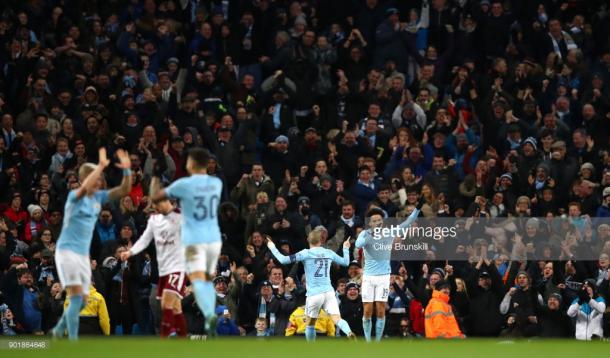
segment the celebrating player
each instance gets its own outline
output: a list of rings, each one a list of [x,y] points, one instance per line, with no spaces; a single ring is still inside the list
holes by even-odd
[[[315,324],[321,308],[323,308],[331,317],[336,326],[350,338],[355,337],[348,323],[341,318],[338,304],[330,278],[330,263],[333,262],[346,267],[349,263],[349,238],[343,243],[343,258],[330,250],[321,247],[321,231],[315,230],[309,234],[308,241],[311,249],[304,249],[293,255],[287,256],[281,254],[277,249],[271,240],[267,240],[267,246],[280,263],[285,264],[304,261],[304,266],[307,285],[307,294],[305,311],[307,323],[305,334],[307,341],[315,341],[316,334],[315,329]]]
[[[128,153],[122,150],[116,152],[119,162],[116,166],[124,170],[121,185],[110,190],[100,190],[102,183],[102,173],[109,164],[105,148],[99,148],[99,164],[85,163],[80,167],[79,172],[80,187],[71,191],[68,195],[65,205],[63,227],[56,248],[55,259],[57,271],[61,284],[66,290],[69,304],[52,332],[55,337],[62,337],[67,327],[69,339],[74,340],[78,339],[79,314],[88,295],[91,279],[91,268],[89,258],[89,253],[95,224],[102,206],[109,201],[119,199],[131,192],[131,164]]]
[[[216,177],[207,175],[207,166],[210,156],[207,150],[200,148],[194,148],[189,151],[187,162],[187,167],[190,177],[179,179],[166,188],[159,191],[151,197],[154,204],[168,197],[179,199],[182,212],[182,222],[181,239],[184,250],[186,267],[193,289],[197,305],[205,317],[205,327],[207,334],[212,336],[216,334],[216,318],[215,309],[216,293],[211,278],[215,270],[222,245],[220,229],[218,223],[217,214],[223,182]]]
[[[366,342],[371,342],[371,319],[374,306],[376,313],[376,325],[375,330],[376,336],[376,340],[380,342],[385,326],[385,308],[388,298],[389,292],[391,268],[390,264],[391,254],[391,249],[378,249],[382,247],[386,248],[390,247],[395,237],[379,235],[379,237],[374,237],[373,230],[379,228],[383,225],[384,212],[380,209],[376,208],[372,208],[367,214],[369,221],[369,229],[361,231],[355,243],[356,248],[363,248],[365,263],[362,284],[363,318],[363,328]],[[406,220],[398,226],[401,228],[408,228],[418,216],[424,202],[423,195],[418,202],[417,206]]]
[[[181,302],[186,286],[184,256],[180,242],[180,233],[181,215],[174,211],[174,207],[170,200],[166,199],[156,202],[155,207],[158,214],[152,215],[149,219],[146,229],[130,250],[121,253],[121,260],[126,261],[130,256],[136,255],[145,250],[154,238],[159,269],[159,280],[157,288],[157,299],[161,299],[162,315],[160,334],[162,338],[168,337],[173,327],[178,336],[185,337],[187,333],[186,321],[182,311]],[[151,193],[155,193],[159,185],[159,178],[153,177],[151,184]]]

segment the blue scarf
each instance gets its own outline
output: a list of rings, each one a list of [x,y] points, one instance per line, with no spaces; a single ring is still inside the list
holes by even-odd
[[[591,314],[593,310],[589,304],[587,303],[583,303],[585,304],[580,305],[580,311],[582,311],[587,316]],[[603,298],[602,297],[598,297],[594,299],[597,302],[605,302]],[[571,303],[573,304],[578,303],[578,299],[576,299]]]
[[[281,103],[277,103],[274,108],[273,119],[274,127],[275,129],[279,129],[281,124],[280,118],[281,106],[282,106]]]

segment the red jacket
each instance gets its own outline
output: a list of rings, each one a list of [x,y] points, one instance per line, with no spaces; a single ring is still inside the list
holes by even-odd
[[[25,234],[24,225],[29,221],[29,217],[28,213],[24,210],[15,211],[10,207],[4,212],[4,216],[11,221],[16,224],[19,230],[19,240],[25,240]]]

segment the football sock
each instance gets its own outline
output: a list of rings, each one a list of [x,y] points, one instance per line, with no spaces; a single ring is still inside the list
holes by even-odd
[[[344,334],[349,335],[352,331],[348,323],[343,319],[342,319],[338,321],[336,325]]]
[[[368,342],[372,341],[371,340],[371,318],[364,318],[364,316],[362,320],[363,322],[363,328],[365,339]]]
[[[179,314],[174,315],[174,325],[176,332],[176,334],[180,337],[186,337],[187,333],[187,326],[184,314],[181,313]]]
[[[174,325],[174,317],[173,310],[171,309],[163,309],[162,312],[162,317],[160,331],[160,335],[163,339],[167,337],[171,334],[171,330]]]
[[[70,297],[70,301],[65,313],[65,319],[67,327],[69,339],[72,340],[78,340],[79,319],[79,315],[83,302],[83,296],[79,295],[74,295]]]
[[[306,326],[305,333],[306,339],[308,342],[312,342],[315,341],[316,337],[316,335],[315,326],[308,326],[310,325]]]
[[[385,325],[385,318],[377,318],[375,330],[376,334],[375,339],[376,337],[376,341],[380,341],[383,336],[384,329]]]

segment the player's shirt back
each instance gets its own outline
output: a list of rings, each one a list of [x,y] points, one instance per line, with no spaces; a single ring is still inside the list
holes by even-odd
[[[68,195],[64,210],[64,215],[62,229],[57,244],[57,250],[69,250],[81,255],[89,255],[93,233],[97,219],[102,207],[108,200],[108,190],[98,190],[91,196],[86,195],[79,199],[76,196],[77,190],[72,190]]]
[[[179,199],[183,217],[182,234],[182,244],[186,246],[204,243],[215,243],[221,241],[221,235],[217,217],[217,213],[222,190],[222,182],[219,178],[203,174],[196,174],[189,177],[180,179],[176,181],[169,186],[165,190],[169,197]]]
[[[307,296],[311,296],[327,292],[334,291],[330,277],[330,271],[331,263],[333,262],[346,267],[349,263],[349,249],[343,249],[343,257],[338,256],[335,252],[321,247],[316,247],[309,249],[305,249],[293,255],[290,255],[291,262],[303,261],[306,279]]]
[[[175,212],[172,212],[166,215],[158,214],[153,215],[149,218],[147,226],[141,237],[139,238],[130,250],[133,254],[137,254],[146,249],[154,237],[159,272],[159,276],[164,276],[172,273],[185,271],[184,255],[180,237],[182,220],[181,215]]]

